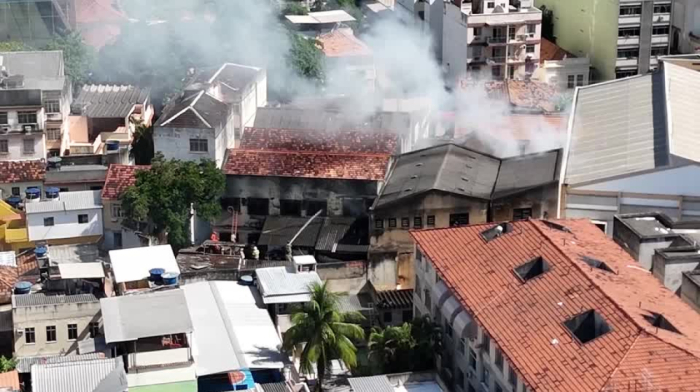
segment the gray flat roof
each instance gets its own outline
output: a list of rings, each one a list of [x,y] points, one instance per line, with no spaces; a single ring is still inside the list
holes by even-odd
[[[63,55],[63,51],[23,51],[21,52],[0,52],[0,56],[3,60],[3,64],[10,75],[24,75],[24,89],[56,90],[61,91],[64,87],[65,81]]]
[[[256,270],[257,279],[264,303],[268,304],[273,303],[280,303],[307,302],[310,298],[310,286],[314,283],[321,283],[321,279],[316,272],[303,272],[295,273],[293,266],[280,267],[262,268]]]
[[[379,375],[381,376],[360,377],[348,378],[348,381],[351,387],[353,392],[394,392],[395,390],[393,386],[385,375]]]
[[[61,295],[47,295],[40,293],[35,294],[13,295],[12,298],[12,304],[13,308],[36,306],[54,305],[63,304],[99,302],[98,298],[91,294]]]

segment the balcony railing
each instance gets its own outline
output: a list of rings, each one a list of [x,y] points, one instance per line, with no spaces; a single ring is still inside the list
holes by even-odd
[[[62,114],[60,113],[46,113],[46,120],[51,121],[61,121],[62,119]]]
[[[492,56],[494,57],[487,58],[487,62],[490,63],[496,63],[500,64],[501,63],[505,63],[506,59],[506,56]]]
[[[21,124],[4,124],[0,125],[0,134],[17,133],[28,133],[43,132],[38,123],[23,123]]]
[[[505,44],[507,41],[507,37],[503,36],[502,37],[500,36],[496,37],[494,36],[492,37],[487,37],[487,43],[492,44]]]

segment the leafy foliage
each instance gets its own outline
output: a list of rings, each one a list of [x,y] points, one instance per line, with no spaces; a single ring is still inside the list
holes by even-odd
[[[290,67],[296,71],[299,76],[314,80],[319,83],[323,83],[325,77],[324,70],[324,59],[322,51],[319,47],[320,43],[314,39],[308,39],[299,34],[291,34],[290,39],[291,45],[290,50],[287,56],[287,61]]]
[[[358,324],[364,317],[356,312],[339,312],[337,295],[329,291],[325,282],[322,284],[315,283],[311,287],[312,292],[311,301],[295,309],[292,314],[291,319],[293,325],[286,333],[284,337],[284,346],[286,350],[301,349],[300,358],[301,372],[308,374],[314,374],[314,364],[316,364],[318,380],[316,390],[319,391],[327,369],[332,359],[340,359],[348,368],[354,368],[357,364],[357,350],[353,342],[365,339],[364,332]]]
[[[388,326],[384,330],[374,329],[369,338],[370,358],[376,360],[380,365],[382,373],[391,373],[426,370],[433,368],[436,353],[441,351],[441,331],[439,326],[432,322],[429,316],[414,319],[411,323],[405,323],[400,326]]]
[[[15,369],[17,362],[14,358],[9,358],[9,359],[4,356],[0,356],[0,372],[3,372],[2,373],[11,371]]]
[[[10,41],[6,42],[0,42],[0,52],[6,52],[25,51],[33,49],[24,43],[19,41]]]
[[[121,197],[122,207],[125,217],[124,224],[132,229],[144,231],[171,244],[176,251],[189,244],[190,206],[194,207],[199,217],[206,220],[215,218],[221,211],[219,200],[223,194],[225,186],[225,177],[212,160],[203,160],[199,162],[172,160],[165,160],[160,152],[153,159],[150,170],[144,170],[136,172],[136,184],[128,188]]]
[[[138,123],[135,130],[131,153],[134,158],[137,165],[150,165],[154,155],[153,128],[152,126],[146,126],[142,123]]]
[[[78,32],[71,32],[66,34],[57,36],[42,49],[45,50],[62,50],[64,58],[65,72],[72,82],[76,89],[86,83],[88,79],[90,70],[93,64],[95,58],[92,49],[83,42],[82,38]]]
[[[283,16],[284,15],[307,15],[309,11],[305,5],[298,3],[289,3],[282,11]]]

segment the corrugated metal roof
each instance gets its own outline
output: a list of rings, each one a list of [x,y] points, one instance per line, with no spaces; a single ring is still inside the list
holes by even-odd
[[[194,326],[193,340],[195,349],[193,353],[198,376],[220,373],[247,368],[252,369],[282,369],[285,360],[280,351],[281,340],[267,310],[260,304],[253,287],[240,285],[236,282],[212,281],[184,285],[189,310]]]
[[[381,376],[361,377],[348,378],[348,381],[351,387],[353,392],[394,392],[394,388],[391,384],[386,376],[380,375]]]
[[[193,329],[183,289],[170,289],[168,290],[106,298],[101,299],[102,313],[104,321],[105,339],[107,343],[131,341],[141,338],[180,333],[191,333]]]
[[[289,390],[284,382],[280,382],[276,383],[272,383],[260,384],[260,388],[261,387],[263,392],[287,392],[291,391]]]
[[[211,96],[203,90],[195,94],[189,93],[168,105],[163,111],[163,115],[159,119],[156,124],[157,127],[189,127],[219,129],[227,122],[229,111],[228,106],[224,103]]]
[[[338,307],[341,312],[360,312],[364,310],[368,310],[372,308],[367,306],[369,299],[366,295],[360,294],[344,294],[338,296]]]
[[[17,359],[16,369],[21,373],[29,373],[32,365],[37,364],[49,364],[70,362],[85,361],[104,358],[104,353],[91,353],[93,354],[79,355],[70,355],[64,356],[60,355],[39,357],[21,357]]]
[[[25,203],[25,210],[27,214],[53,212],[58,212],[78,210],[98,209],[102,209],[101,190],[95,190],[93,191],[85,191],[61,192],[57,201],[43,201],[31,203]]]
[[[111,375],[115,370],[124,374],[117,377],[117,382],[109,381],[112,386],[111,391],[120,392],[128,390],[122,359],[118,357],[86,361],[49,364],[35,364],[31,366],[32,387],[34,392],[93,392],[99,388],[101,383]]]
[[[405,308],[412,308],[413,304],[413,289],[404,289],[400,290],[393,290],[377,291],[376,295],[377,307],[386,309]]]
[[[323,219],[323,224],[321,228],[316,242],[315,249],[319,251],[334,251],[337,245],[347,233],[356,219],[351,217],[328,217]]]
[[[276,246],[285,246],[304,225],[309,219],[309,217],[275,216],[268,216],[265,221],[258,243],[259,245]],[[294,246],[314,248],[316,244],[323,220],[316,218],[301,232],[294,242]]]
[[[622,175],[655,168],[669,164],[663,73],[656,73],[647,75],[634,77],[578,88],[572,114],[573,125],[569,132],[569,144],[568,159],[564,182],[570,185]]]
[[[143,280],[149,276],[149,270],[155,268],[163,268],[167,272],[174,272],[181,273],[170,245],[157,245],[159,246],[144,247],[116,250],[109,251],[112,269],[114,274],[115,282],[119,283]]]
[[[257,281],[265,304],[285,302],[307,302],[310,298],[310,286],[314,283],[322,284],[321,280],[316,272],[302,272],[296,273],[291,266],[282,267],[262,268],[256,270]],[[295,296],[295,301],[291,301],[290,296]]]
[[[8,252],[0,252],[0,266],[6,266],[15,267],[17,266],[16,259],[16,255],[14,251],[10,251]]]
[[[670,114],[671,153],[680,157],[695,161],[700,163],[700,132],[698,128],[698,113],[700,113],[700,72],[689,69],[669,62],[664,62],[664,69],[667,97]]]
[[[3,64],[10,75],[24,75],[24,89],[57,90],[62,90],[65,83],[63,55],[62,51],[26,51],[22,52],[0,52],[0,56],[3,60]]]
[[[101,85],[84,85],[74,103],[84,107],[83,115],[94,118],[125,118],[131,111],[136,104],[145,104],[149,96],[149,90],[133,86]]]
[[[101,278],[105,278],[103,263],[99,262],[92,263],[69,263],[59,264],[58,268],[62,279],[80,279]]]
[[[13,295],[12,300],[12,304],[13,308],[35,306],[55,305],[59,304],[82,303],[98,302],[99,301],[95,295],[91,294],[61,295],[46,295],[42,293],[37,293],[35,294]]]
[[[99,248],[97,244],[79,244],[75,245],[51,245],[48,249],[48,255],[51,263],[54,264],[83,263],[93,263],[100,260],[99,253]]]
[[[540,186],[544,184],[558,182],[559,176],[561,157],[561,149],[536,154],[510,158],[502,161],[493,193],[492,198],[499,198],[520,191]]]

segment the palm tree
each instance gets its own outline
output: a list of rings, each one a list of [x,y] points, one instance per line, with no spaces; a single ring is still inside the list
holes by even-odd
[[[357,350],[353,342],[364,340],[364,330],[357,324],[364,318],[359,312],[340,312],[338,305],[338,298],[336,294],[329,292],[326,282],[322,284],[315,283],[310,286],[311,292],[311,300],[292,312],[291,320],[293,325],[284,335],[284,349],[289,350],[299,347],[303,347],[300,356],[300,369],[303,373],[312,374],[314,369],[312,365],[316,364],[317,372],[317,381],[316,390],[321,392],[322,384],[326,370],[332,359],[339,359],[349,368],[354,368],[357,364]]]
[[[403,325],[386,327],[384,330],[376,329],[370,334],[368,347],[370,351],[369,355],[370,359],[374,359],[381,363],[384,372],[388,372],[392,373],[399,372],[410,371],[413,357],[413,351],[417,343],[415,339],[412,335],[412,325],[408,323],[404,323]]]

